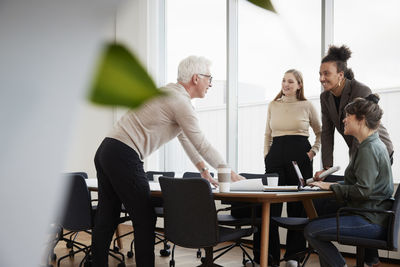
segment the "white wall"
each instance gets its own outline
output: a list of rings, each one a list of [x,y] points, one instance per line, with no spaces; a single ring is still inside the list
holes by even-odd
[[[157,62],[152,55],[157,53],[151,51],[158,48],[148,43],[155,40],[157,32],[149,30],[149,22],[154,24],[153,20],[157,19],[153,13],[155,11],[150,12],[149,8],[154,8],[154,0],[151,4],[145,0],[128,0],[123,2],[113,11],[114,15],[113,18],[107,25],[105,30],[110,41],[116,41],[125,45],[137,56],[142,63],[149,71],[153,71],[153,80],[159,80],[156,72]],[[79,171],[84,171],[88,173],[90,177],[95,177],[96,173],[93,161],[96,150],[106,135],[111,129],[113,125],[126,111],[125,109],[119,109],[107,107],[100,107],[88,102],[85,98],[79,104],[79,115],[73,133],[73,141],[68,152],[68,158],[65,164],[64,172]],[[158,153],[155,153],[146,160],[156,169],[158,165]]]

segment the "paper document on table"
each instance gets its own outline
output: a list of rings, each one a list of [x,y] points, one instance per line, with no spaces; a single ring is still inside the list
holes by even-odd
[[[161,188],[159,182],[149,181],[150,191],[161,191]]]
[[[241,180],[236,182],[232,182],[230,186],[230,190],[233,191],[263,191],[264,187],[262,181],[262,179],[247,179],[245,180]]]

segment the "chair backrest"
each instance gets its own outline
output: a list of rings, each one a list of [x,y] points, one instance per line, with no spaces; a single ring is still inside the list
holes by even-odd
[[[175,176],[175,172],[170,172],[154,171],[147,171],[146,174],[147,179],[150,181],[154,181],[154,177],[152,176],[156,175],[160,175],[168,177],[173,177]]]
[[[390,249],[393,250],[397,250],[398,248],[398,242],[400,223],[400,185],[398,185],[396,192],[394,196],[394,200],[392,208],[392,210],[394,213],[394,219],[390,222],[391,224],[389,228],[389,238],[388,243]]]
[[[183,178],[201,178],[201,174],[198,172],[185,172],[182,177]],[[210,172],[210,174],[213,178],[214,177],[214,173],[212,172]]]
[[[72,231],[80,231],[87,230],[91,229],[93,224],[92,217],[92,212],[91,199],[89,191],[86,184],[85,179],[82,175],[78,174],[67,174],[63,176],[68,180],[66,197],[64,207],[61,214],[61,219],[60,223],[63,228]]]
[[[164,204],[164,226],[166,238],[175,244],[183,247],[194,248],[202,248],[214,246],[218,243],[219,235],[216,210],[211,188],[209,184],[205,179],[201,178],[176,179],[164,177],[159,178]]]

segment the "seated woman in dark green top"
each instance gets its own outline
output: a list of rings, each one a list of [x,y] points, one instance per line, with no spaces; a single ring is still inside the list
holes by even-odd
[[[357,208],[367,208],[387,210],[391,208],[391,197],[393,193],[393,181],[390,160],[386,147],[380,139],[376,130],[379,126],[383,112],[378,105],[379,97],[372,94],[365,98],[357,98],[345,107],[346,116],[344,120],[344,133],[356,137],[360,144],[358,149],[351,158],[349,164],[344,173],[344,184],[330,183],[318,181],[311,184],[327,190],[332,190],[335,194],[337,200],[347,206]],[[319,240],[319,234],[336,234],[336,217],[314,220],[306,227],[304,233],[306,238],[319,255],[321,266],[346,266],[346,262],[337,249],[331,242]],[[386,215],[378,213],[356,213],[340,218],[341,235],[347,235],[370,238],[385,238],[387,221]]]

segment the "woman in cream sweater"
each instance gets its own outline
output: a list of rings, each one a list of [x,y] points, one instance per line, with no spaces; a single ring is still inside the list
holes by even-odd
[[[292,161],[297,161],[299,167],[304,177],[312,177],[313,172],[312,167],[312,162],[313,158],[319,150],[320,146],[321,126],[319,115],[311,103],[304,96],[304,87],[302,75],[298,70],[293,69],[286,71],[282,80],[282,89],[268,107],[268,116],[266,125],[264,150],[265,168],[266,173],[279,173],[279,185],[298,185],[298,178],[292,165]],[[303,233],[299,232],[289,231],[287,235],[287,240],[286,255],[292,255],[297,252],[304,250],[306,245]],[[271,255],[274,263],[279,263],[280,251],[278,227],[271,225],[270,230],[270,242],[269,246]],[[305,212],[301,202],[291,202],[287,204],[287,212],[289,217],[305,217]],[[282,208],[282,203],[271,205],[271,216],[281,216]],[[313,130],[316,138],[312,147],[308,140],[310,126]],[[291,266],[297,266],[296,262],[291,261],[286,265]]]

